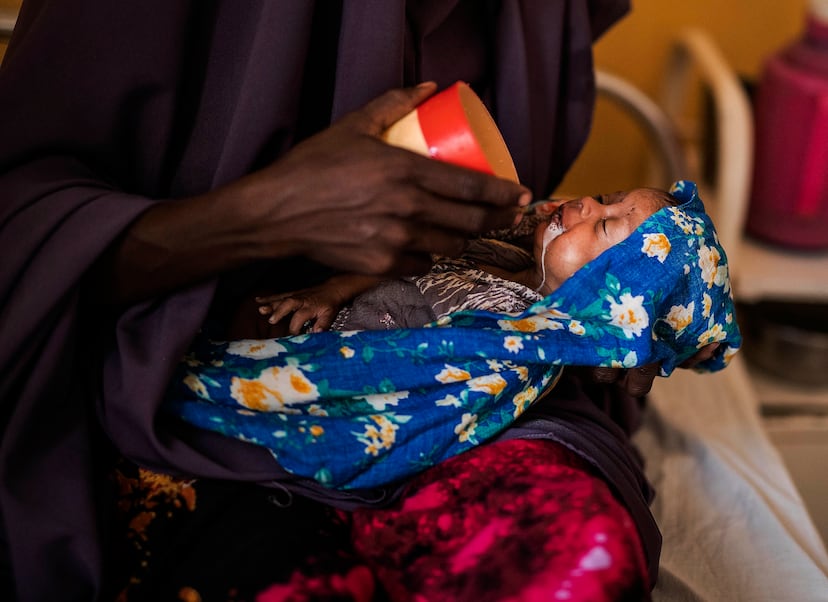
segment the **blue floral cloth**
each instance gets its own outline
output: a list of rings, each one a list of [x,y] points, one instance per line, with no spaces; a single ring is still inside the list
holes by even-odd
[[[711,371],[723,368],[740,345],[725,253],[693,183],[680,180],[670,190],[682,203],[655,212],[631,235],[586,265],[552,294],[518,314],[501,314],[478,310],[457,312],[423,328],[382,331],[323,332],[277,339],[218,342],[198,339],[180,365],[165,409],[193,425],[266,447],[286,470],[338,489],[376,487],[400,480],[485,441],[503,431],[554,383],[565,365],[632,367],[660,361],[664,377],[708,343],[719,342],[718,351],[699,368]]]

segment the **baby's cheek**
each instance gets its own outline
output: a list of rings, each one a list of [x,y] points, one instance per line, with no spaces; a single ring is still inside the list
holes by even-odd
[[[547,271],[557,277],[560,282],[570,277],[581,267],[586,263],[586,256],[574,251],[571,247],[563,245],[553,245],[555,249],[550,249],[545,258]]]

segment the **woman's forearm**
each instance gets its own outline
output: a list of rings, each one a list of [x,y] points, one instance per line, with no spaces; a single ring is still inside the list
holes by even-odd
[[[244,203],[234,203],[229,190],[219,190],[207,194],[186,199],[158,203],[139,216],[107,250],[99,260],[89,275],[89,282],[94,296],[104,304],[122,306],[166,294],[217,276],[222,273],[244,265],[262,256],[262,243],[257,237],[257,229],[250,224],[252,218],[246,214]],[[268,245],[268,256],[288,255],[293,251],[287,242],[281,247],[271,241]]]
[[[159,203],[140,216],[109,249],[90,275],[93,289],[104,302],[118,304],[133,303],[208,279],[256,260],[302,255],[337,270],[371,275],[410,274],[429,268],[431,254],[452,255],[459,253],[470,234],[506,227],[514,222],[519,202],[528,202],[530,192],[512,181],[427,158],[390,146],[379,139],[382,131],[433,92],[433,84],[422,88],[394,90],[340,119],[337,123],[297,145],[273,163],[209,193],[188,199]]]

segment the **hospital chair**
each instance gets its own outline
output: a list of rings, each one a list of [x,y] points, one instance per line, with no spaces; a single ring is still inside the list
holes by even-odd
[[[11,36],[16,20],[17,15],[15,11],[11,9],[0,9],[0,42],[7,41]]]

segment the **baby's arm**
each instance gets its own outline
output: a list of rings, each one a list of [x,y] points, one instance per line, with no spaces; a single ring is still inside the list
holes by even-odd
[[[259,304],[259,313],[266,317],[270,324],[275,324],[292,313],[288,328],[289,334],[295,335],[304,331],[319,332],[326,330],[330,327],[340,309],[360,294],[375,286],[381,281],[379,277],[355,274],[339,274],[318,285],[300,290],[266,296],[257,297],[255,301]]]

